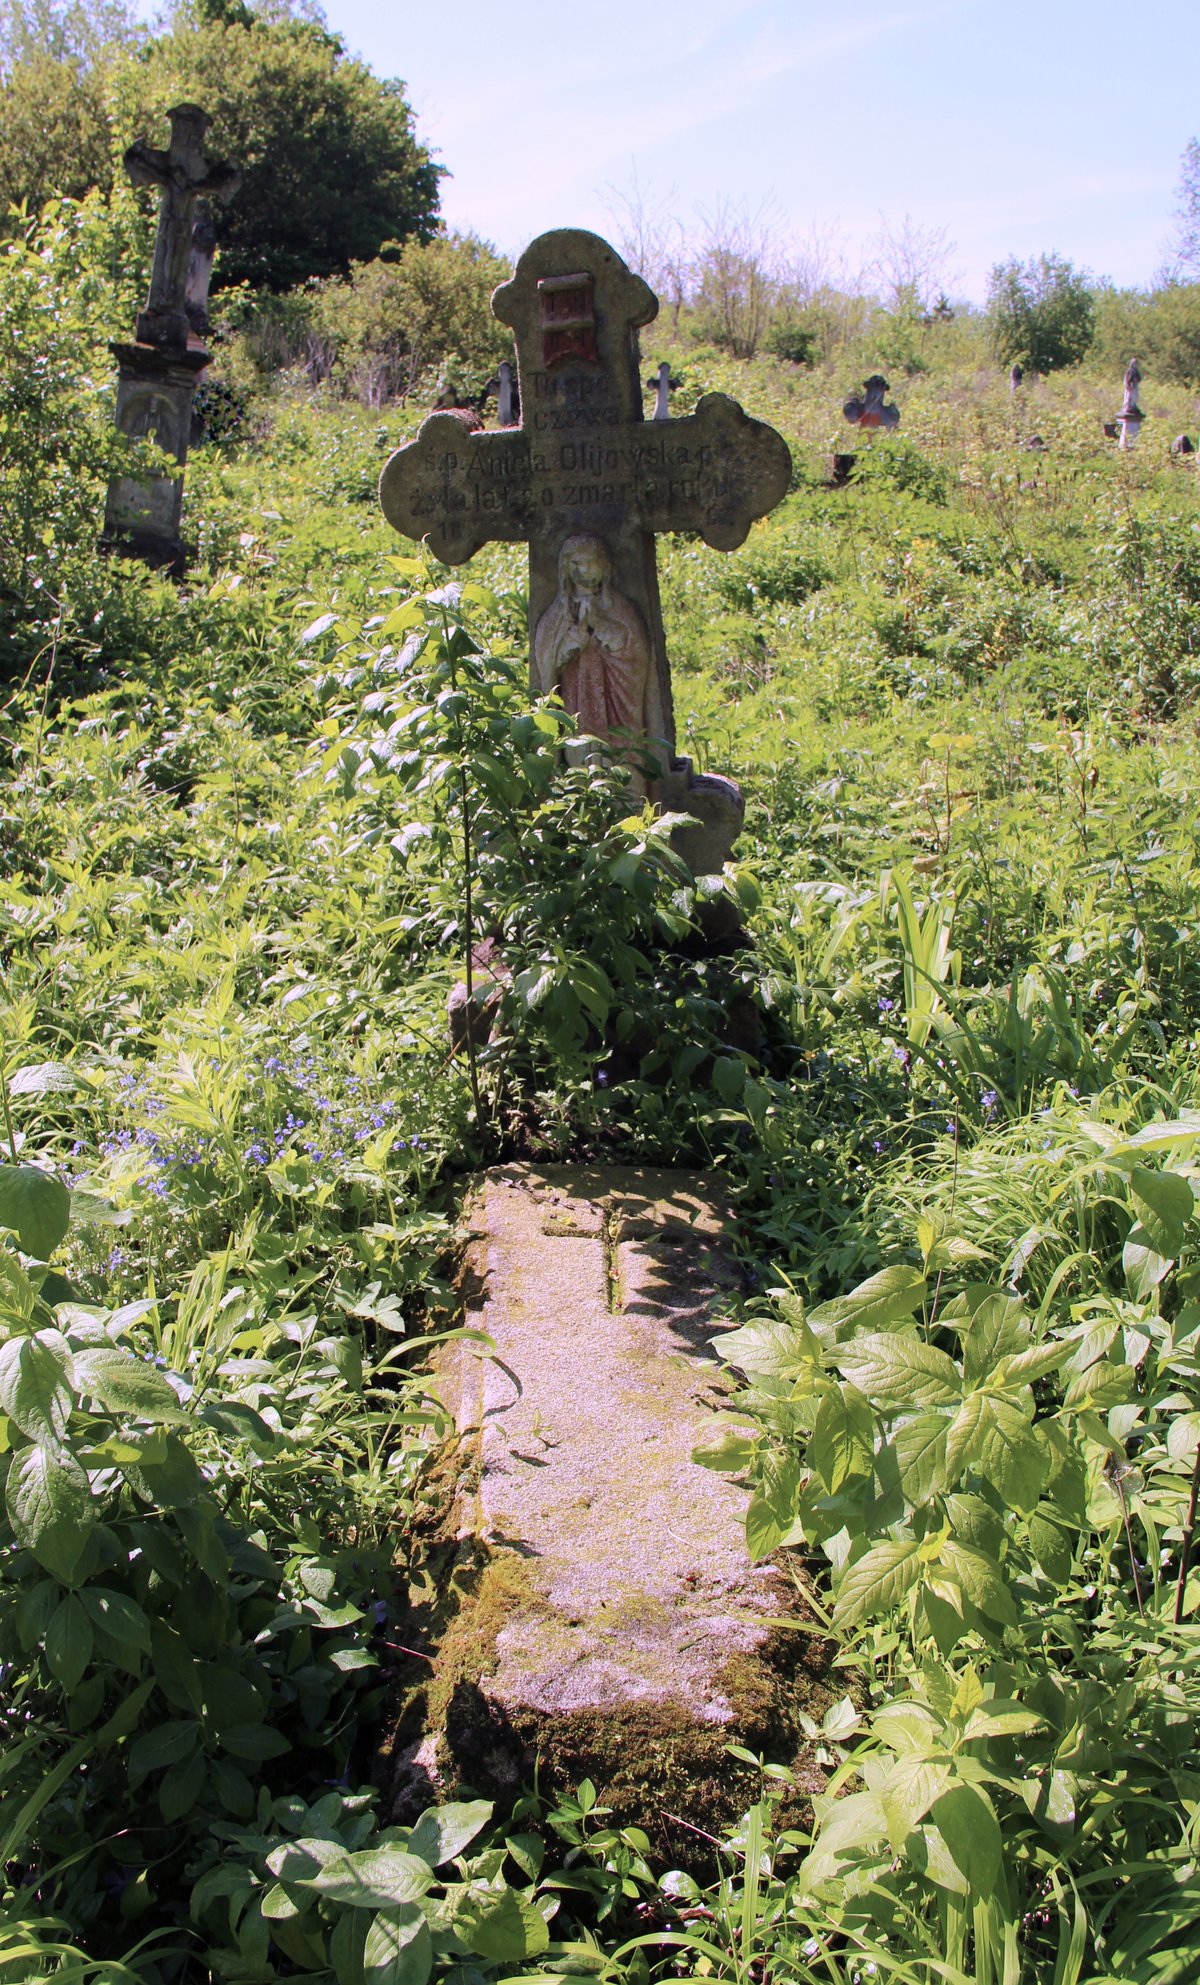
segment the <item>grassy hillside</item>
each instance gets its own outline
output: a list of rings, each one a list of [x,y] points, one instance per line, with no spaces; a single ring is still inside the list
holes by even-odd
[[[527,701],[522,555],[495,547],[452,576],[386,530],[374,501],[379,467],[420,410],[371,412],[287,385],[253,399],[242,437],[196,451],[186,513],[198,552],[183,587],[91,555],[105,456],[104,286],[80,290],[73,234],[39,262],[13,250],[3,274],[3,472],[22,495],[0,537],[8,676],[0,719],[3,1123],[0,1390],[2,1966],[21,1977],[320,1979],[410,1985],[552,1975],[1158,1981],[1196,1976],[1197,1600],[1190,1558],[1198,1445],[1196,691],[1200,668],[1200,548],[1194,472],[1167,454],[1191,402],[1147,382],[1142,446],[1122,456],[1101,435],[1116,395],[1073,375],[1012,395],[996,374],[944,366],[896,384],[902,428],[860,447],[857,480],[835,491],[823,475],[851,378],[654,341],[679,375],[678,410],[717,387],[780,427],[794,449],[794,490],[731,558],[677,538],[659,556],[682,749],[743,782],[750,812],[733,873],[748,942],[716,958],[695,944],[688,881],[614,769],[561,765],[562,715]],[[732,1842],[713,1845],[710,1888],[658,1863],[654,1830],[610,1830],[595,1788],[538,1788],[511,1814],[468,1803],[402,1826],[373,1801],[372,1762],[408,1652],[402,1628],[447,1416],[422,1373],[430,1338],[454,1326],[451,1233],[465,1175],[499,1156],[586,1152],[720,1167],[737,1193],[751,1287],[728,1352],[743,1411],[707,1460],[745,1477],[752,1549],[779,1549],[810,1584],[845,1676],[845,1698],[812,1738],[831,1788],[804,1827],[779,1830],[780,1760]],[[510,974],[477,1060],[449,1052],[444,1007],[471,938],[495,936]]]

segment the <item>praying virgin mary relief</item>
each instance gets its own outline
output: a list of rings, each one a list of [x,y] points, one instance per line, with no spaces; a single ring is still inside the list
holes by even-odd
[[[559,552],[558,593],[537,624],[534,642],[534,687],[542,694],[557,692],[583,732],[612,742],[621,734],[643,735],[646,728],[646,692],[651,663],[650,645],[640,611],[614,585],[612,556],[604,539],[587,533],[567,537]]]

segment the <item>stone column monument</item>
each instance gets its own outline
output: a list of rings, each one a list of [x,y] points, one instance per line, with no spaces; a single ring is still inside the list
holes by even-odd
[[[1127,452],[1136,445],[1144,419],[1144,415],[1138,403],[1138,389],[1140,385],[1141,375],[1136,358],[1132,358],[1124,376],[1124,394],[1122,407],[1115,423],[1120,431],[1119,447]]]
[[[604,742],[642,746],[658,764],[650,793],[667,810],[693,814],[701,824],[678,833],[675,843],[696,876],[721,870],[741,825],[745,807],[735,782],[719,775],[698,775],[675,752],[674,714],[656,571],[655,532],[695,530],[713,547],[732,551],[787,491],[792,463],[783,438],[723,394],[707,394],[690,416],[644,421],[637,335],[659,308],[651,290],[599,236],[579,230],[558,230],[536,239],[492,298],[493,313],[516,334],[521,425],[468,435],[454,414],[434,413],[384,467],[380,495],[387,521],[452,565],[463,563],[488,540],[529,543],[531,677],[538,693],[558,692],[585,731]]]
[[[232,196],[240,176],[229,164],[207,160],[202,143],[210,119],[200,107],[185,103],[170,109],[171,139],[165,151],[138,140],[125,152],[125,166],[134,185],[159,185],[161,199],[148,303],[137,317],[135,342],[114,342],[111,348],[118,360],[117,430],[131,439],[151,439],[179,465],[179,473],[117,474],[109,485],[101,548],[141,558],[179,575],[186,560],[180,533],[183,480],[195,383],[210,357],[197,331],[207,322],[207,291],[215,244],[209,202]]]

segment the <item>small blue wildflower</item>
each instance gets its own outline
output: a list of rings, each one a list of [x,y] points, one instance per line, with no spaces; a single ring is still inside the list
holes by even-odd
[[[872,1148],[876,1155],[883,1155],[887,1148],[884,1140],[877,1138],[873,1140]]]
[[[382,1626],[387,1622],[388,1614],[388,1603],[384,1600],[376,1600],[371,1607],[375,1626]]]
[[[71,1149],[71,1155],[76,1156],[80,1155],[84,1148],[82,1141],[77,1139],[73,1143]]]
[[[264,1062],[263,1066],[265,1074],[274,1075],[280,1073],[283,1068],[283,1063],[280,1057],[276,1055],[269,1055]]]
[[[997,1091],[993,1088],[982,1091],[980,1099],[981,1107],[986,1115],[990,1116],[994,1113],[998,1099]]]
[[[264,1146],[256,1140],[248,1146],[244,1154],[245,1161],[259,1166],[265,1165],[268,1161],[269,1154]]]
[[[881,996],[878,1001],[878,1009],[880,1013],[889,1013],[894,1010],[895,1005],[895,1001],[889,998]]]
[[[945,1127],[947,1136],[953,1139],[957,1139],[959,1128],[957,1118],[950,1118],[947,1122]]]

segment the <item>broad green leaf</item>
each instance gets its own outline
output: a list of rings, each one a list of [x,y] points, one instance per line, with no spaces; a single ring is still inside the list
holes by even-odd
[[[740,1473],[748,1467],[754,1455],[757,1443],[754,1439],[728,1428],[715,1443],[692,1451],[692,1460],[699,1465],[720,1473]]]
[[[0,1408],[28,1437],[55,1445],[63,1439],[73,1404],[72,1390],[73,1362],[67,1340],[57,1331],[44,1331],[31,1336],[15,1337],[0,1345]]]
[[[949,1852],[968,1884],[973,1897],[978,1901],[986,1900],[994,1891],[1001,1864],[1002,1844],[999,1824],[991,1801],[981,1788],[959,1782],[943,1792],[931,1809],[930,1816]]]
[[[821,1886],[838,1878],[846,1867],[870,1856],[886,1836],[886,1822],[882,1800],[876,1791],[855,1792],[832,1801],[823,1814],[814,1847],[802,1863],[798,1873],[801,1892]]]
[[[962,1389],[959,1371],[947,1354],[908,1331],[856,1337],[833,1353],[837,1367],[871,1403],[876,1412],[912,1411],[956,1403],[961,1397]]]
[[[964,1728],[964,1740],[989,1737],[1026,1735],[1044,1727],[1046,1719],[1012,1698],[995,1697],[987,1700],[974,1710]]]
[[[839,1626],[847,1626],[896,1607],[921,1576],[920,1544],[915,1540],[883,1540],[846,1567],[837,1583],[834,1616]]]
[[[1035,1560],[1055,1585],[1065,1588],[1069,1582],[1073,1553],[1073,1541],[1069,1532],[1047,1514],[1045,1505],[1041,1505],[1029,1518],[1028,1532],[1030,1549]]]
[[[157,1795],[159,1808],[166,1823],[170,1826],[191,1812],[204,1787],[208,1771],[207,1759],[202,1749],[197,1748],[192,1754],[168,1769],[159,1783]]]
[[[723,1361],[750,1376],[777,1377],[790,1380],[821,1369],[822,1357],[819,1342],[802,1319],[769,1318],[720,1334],[719,1347]]]
[[[910,1507],[920,1506],[946,1487],[946,1444],[949,1422],[945,1414],[924,1412],[895,1426],[888,1448],[895,1458],[902,1493]]]
[[[1148,1124],[1127,1140],[1114,1139],[1113,1131],[1105,1126],[1082,1121],[1078,1127],[1104,1146],[1108,1157],[1115,1159],[1134,1153],[1166,1151],[1200,1138],[1200,1112],[1186,1111],[1175,1119]]]
[[[881,1328],[912,1315],[924,1302],[927,1291],[926,1279],[920,1270],[910,1266],[898,1265],[880,1271],[846,1294],[830,1301],[811,1313],[810,1322],[815,1327],[839,1327],[853,1323],[858,1329]]]
[[[1077,1347],[1074,1339],[1055,1339],[1034,1345],[1002,1361],[993,1375],[993,1383],[997,1386],[1013,1387],[1029,1384],[1068,1363]]]
[[[1167,1450],[1172,1460],[1194,1460],[1197,1448],[1200,1443],[1200,1412],[1182,1413],[1172,1420],[1167,1435]]]
[[[89,1348],[77,1353],[75,1370],[78,1387],[108,1412],[163,1423],[181,1422],[187,1418],[174,1389],[159,1370],[125,1350],[113,1346]]]
[[[0,1164],[0,1226],[15,1231],[21,1251],[40,1260],[47,1260],[67,1233],[70,1217],[70,1193],[60,1180],[35,1166]]]
[[[10,1096],[68,1093],[77,1087],[77,1076],[70,1066],[60,1062],[48,1061],[19,1069],[9,1078],[8,1089]]]
[[[367,1932],[363,1961],[366,1985],[425,1985],[432,1969],[433,1949],[428,1923],[419,1905],[411,1902],[382,1910],[374,1918]]]
[[[492,1817],[493,1802],[476,1800],[427,1808],[414,1823],[407,1845],[407,1851],[420,1857],[436,1868],[456,1858]]]
[[[947,1438],[946,1460],[948,1481],[954,1483],[969,1469],[986,1478],[1008,1506],[1026,1514],[1035,1508],[1050,1467],[1050,1457],[1031,1425],[1032,1404],[999,1392],[980,1390],[968,1394],[951,1424]]]
[[[37,1444],[16,1454],[10,1466],[5,1488],[6,1504],[16,1540],[30,1550],[43,1566],[65,1582],[71,1580],[85,1546],[94,1517],[88,1478],[79,1463],[68,1453]]]
[[[258,1722],[243,1722],[220,1727],[220,1740],[222,1747],[234,1757],[253,1762],[261,1762],[287,1754],[292,1746],[280,1731]]]
[[[820,1401],[804,1456],[831,1495],[850,1477],[869,1474],[873,1463],[874,1420],[869,1403],[853,1385],[845,1385],[828,1390]]]
[[[768,1459],[761,1484],[749,1503],[745,1519],[747,1542],[751,1557],[757,1562],[788,1538],[796,1519],[801,1483],[801,1467],[797,1458],[789,1456],[781,1460],[772,1454]]]
[[[496,1892],[469,1891],[455,1910],[453,1922],[455,1933],[477,1955],[497,1963],[511,1963],[537,1957],[546,1951],[550,1941],[548,1924],[540,1912],[510,1888]]]
[[[1139,1222],[1130,1231],[1124,1244],[1122,1264],[1130,1294],[1138,1301],[1145,1302],[1150,1300],[1156,1288],[1163,1282],[1174,1266],[1173,1258],[1163,1255],[1155,1246],[1145,1225]]]
[[[1001,1359],[1023,1350],[1029,1341],[1030,1329],[1023,1299],[1008,1292],[988,1289],[965,1291],[965,1303],[969,1319],[962,1333],[965,1378],[971,1385],[988,1376]]]
[[[907,1836],[946,1790],[952,1778],[952,1766],[947,1758],[932,1758],[926,1755],[910,1754],[896,1758],[877,1788],[881,1796],[890,1844],[894,1852],[899,1853]]]
[[[1054,1770],[1024,1780],[1018,1788],[1029,1811],[1053,1838],[1061,1839],[1074,1831],[1078,1789],[1074,1775],[1064,1770]]]
[[[890,1701],[871,1717],[871,1732],[880,1744],[903,1756],[928,1757],[939,1745],[942,1726],[938,1717],[925,1705],[911,1701]]]
[[[94,1627],[112,1637],[124,1650],[148,1654],[151,1648],[150,1623],[142,1607],[122,1592],[89,1585],[82,1595],[83,1602]]]
[[[137,1785],[151,1770],[168,1768],[191,1756],[202,1740],[202,1727],[198,1720],[172,1719],[140,1734],[130,1746],[128,1762],[131,1783]]]
[[[719,1097],[727,1104],[733,1105],[741,1101],[745,1089],[746,1067],[740,1059],[732,1056],[718,1056],[713,1063],[713,1085]]]
[[[68,1593],[61,1601],[49,1621],[45,1635],[45,1655],[52,1674],[67,1694],[74,1693],[91,1659],[93,1650],[93,1630],[77,1594]]]
[[[905,1855],[911,1867],[927,1881],[954,1894],[968,1896],[969,1886],[950,1853],[935,1825],[926,1821],[919,1830],[915,1830],[905,1845]]]
[[[1015,1624],[1016,1613],[1012,1598],[998,1563],[985,1553],[951,1538],[943,1544],[940,1556],[941,1566],[953,1575],[978,1611],[1002,1625]]]
[[[1188,1179],[1170,1170],[1155,1170],[1139,1164],[1134,1166],[1129,1176],[1130,1195],[1153,1249],[1162,1256],[1177,1257],[1184,1246],[1187,1227],[1195,1212],[1195,1199]]]
[[[426,1860],[392,1847],[350,1851],[337,1842],[304,1838],[273,1851],[266,1863],[278,1880],[293,1886],[309,1887],[332,1900],[358,1908],[382,1909],[396,1903],[415,1901],[428,1890],[434,1875]]]

